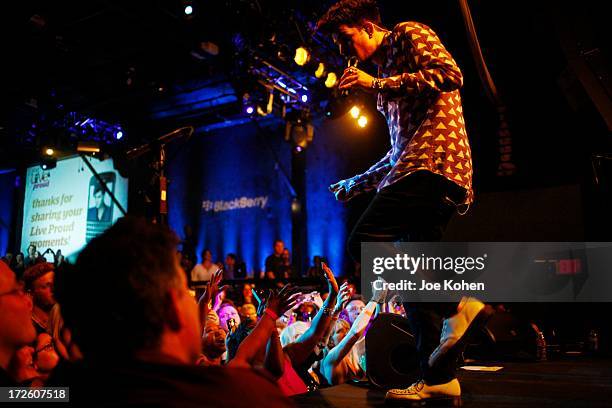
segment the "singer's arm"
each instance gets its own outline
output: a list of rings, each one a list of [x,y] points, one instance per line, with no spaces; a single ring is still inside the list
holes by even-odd
[[[443,45],[435,32],[423,24],[412,22],[400,23],[393,31],[399,30],[399,43],[400,51],[396,57],[398,64],[404,65],[402,60],[411,57],[418,68],[417,72],[403,73],[385,78],[374,79],[373,87],[380,92],[406,92],[410,93],[437,92],[449,92],[460,88],[463,83],[462,73],[453,58]]]
[[[377,187],[379,183],[392,168],[391,160],[392,150],[389,150],[384,157],[363,173],[357,175],[353,178],[355,185],[350,189],[354,194],[371,191]]]

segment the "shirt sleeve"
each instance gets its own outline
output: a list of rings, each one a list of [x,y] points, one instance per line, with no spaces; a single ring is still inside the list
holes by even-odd
[[[349,195],[352,196],[359,193],[370,191],[376,188],[381,180],[383,179],[392,168],[391,160],[392,150],[389,150],[384,157],[363,173],[354,177],[350,186]]]
[[[414,64],[418,69],[414,72],[405,72],[385,78],[381,78],[381,92],[390,91],[405,91],[409,93],[421,93],[429,91],[448,92],[461,88],[463,81],[462,73],[453,58],[443,45],[435,32],[424,24],[410,22],[399,24],[391,35],[399,36],[395,41],[399,48],[395,58],[399,66],[408,67],[408,59],[412,59]]]

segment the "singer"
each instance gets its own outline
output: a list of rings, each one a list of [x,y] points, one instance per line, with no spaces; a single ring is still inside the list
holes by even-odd
[[[377,108],[385,116],[389,129],[391,146],[386,155],[363,173],[331,185],[330,189],[339,201],[346,201],[364,192],[376,191],[371,202],[356,224],[348,240],[349,252],[355,261],[360,261],[360,243],[371,241],[439,241],[450,218],[459,207],[467,207],[473,200],[471,154],[463,117],[459,89],[462,85],[462,73],[451,55],[431,28],[416,22],[402,22],[389,31],[382,26],[377,4],[374,0],[342,0],[331,7],[317,24],[317,30],[325,35],[330,35],[344,56],[374,63],[379,69],[375,77],[351,65],[344,72],[339,84],[340,89],[356,89],[377,94]],[[468,333],[477,328],[489,314],[483,303],[470,297],[459,304],[404,304],[416,339],[423,379],[405,389],[389,390],[386,399],[422,402],[434,399],[459,399],[461,392],[455,372],[457,359]],[[440,320],[447,319],[440,336]]]

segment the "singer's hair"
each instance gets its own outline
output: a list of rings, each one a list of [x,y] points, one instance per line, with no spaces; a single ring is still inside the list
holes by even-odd
[[[317,24],[316,31],[324,33],[334,33],[338,31],[340,25],[344,24],[348,26],[361,26],[366,20],[379,25],[381,24],[379,9],[375,0],[342,0],[333,5],[328,10],[319,20]]]

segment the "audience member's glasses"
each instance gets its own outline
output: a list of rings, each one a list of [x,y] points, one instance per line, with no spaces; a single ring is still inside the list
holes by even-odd
[[[26,295],[26,291],[25,291],[23,283],[21,283],[21,282],[17,284],[17,287],[9,291],[2,293],[0,293],[0,296],[11,295],[16,295],[22,297]]]

